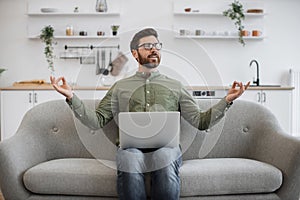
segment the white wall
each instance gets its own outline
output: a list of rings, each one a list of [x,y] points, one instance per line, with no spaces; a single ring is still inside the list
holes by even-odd
[[[300,0],[264,0],[265,11],[269,14],[264,17],[264,25],[267,38],[261,41],[248,41],[245,47],[233,40],[185,40],[173,38],[172,26],[174,22],[173,9],[173,0],[154,0],[150,1],[140,0],[121,1],[121,9],[120,22],[121,26],[120,35],[121,50],[129,56],[129,42],[134,32],[143,27],[154,27],[158,29],[165,49],[162,60],[162,70],[177,77],[181,78],[191,85],[201,85],[205,84],[216,85],[229,85],[233,80],[250,81],[254,73],[254,68],[249,68],[249,61],[257,58],[261,67],[261,83],[287,84],[287,76],[289,68],[300,69],[300,38],[298,34],[300,30],[299,22],[300,16]],[[0,87],[10,86],[15,81],[35,79],[48,79],[49,74],[43,53],[44,46],[40,41],[27,38],[27,0],[0,0],[0,67],[9,69],[0,76]],[[57,75],[64,75],[81,85],[93,85],[98,78],[95,74],[95,66],[80,66],[77,61],[64,61],[58,60],[55,67]],[[135,69],[136,64],[131,58],[129,64],[129,70]],[[63,46],[64,41],[60,40],[58,46]]]

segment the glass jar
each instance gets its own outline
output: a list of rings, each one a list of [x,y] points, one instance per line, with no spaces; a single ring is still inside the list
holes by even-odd
[[[72,25],[68,25],[66,28],[66,35],[69,36],[73,36],[74,34],[73,26]]]
[[[106,0],[96,0],[96,11],[99,12],[107,12],[107,4]]]

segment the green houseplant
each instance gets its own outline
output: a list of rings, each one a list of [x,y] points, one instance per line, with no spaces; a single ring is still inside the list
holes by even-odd
[[[112,33],[114,36],[117,35],[117,32],[120,26],[118,25],[112,25],[111,28],[112,29]]]
[[[40,38],[45,44],[46,45],[44,51],[45,56],[48,63],[48,67],[51,72],[54,72],[54,67],[53,62],[54,58],[53,47],[54,41],[53,43],[54,35],[54,28],[50,25],[46,26],[41,30]]]
[[[238,29],[239,37],[239,41],[244,47],[245,43],[245,42],[243,38],[242,31],[244,28],[242,22],[245,18],[243,7],[243,6],[238,0],[234,0],[234,2],[229,5],[230,7],[230,8],[224,11],[223,14],[223,15],[228,17],[232,20],[233,20],[235,25]]]
[[[0,68],[0,75],[5,71],[7,70],[3,68]]]
[[[0,77],[2,73],[8,69],[0,68]]]

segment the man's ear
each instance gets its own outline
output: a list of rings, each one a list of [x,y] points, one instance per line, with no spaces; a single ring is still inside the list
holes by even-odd
[[[134,58],[138,61],[138,54],[137,50],[132,50],[131,52]]]

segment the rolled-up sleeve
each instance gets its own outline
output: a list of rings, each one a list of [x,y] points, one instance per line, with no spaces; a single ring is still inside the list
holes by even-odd
[[[213,126],[219,122],[224,116],[226,111],[227,111],[231,104],[228,104],[225,99],[225,97],[223,98],[217,103],[207,110],[206,111],[202,111],[197,103],[193,98],[188,92],[186,89],[182,88],[181,96],[180,101],[180,110],[183,117],[186,120],[193,126],[199,129],[200,130],[204,130],[209,128]]]
[[[79,119],[82,123],[90,128],[95,130],[101,128],[101,124],[99,123],[99,119],[95,111],[96,110],[92,110],[86,107],[82,101],[74,94],[71,100],[66,100],[66,101],[74,113],[77,119]]]
[[[95,130],[101,128],[107,124],[113,117],[112,108],[112,102],[111,98],[112,90],[109,90],[105,96],[100,102],[97,108],[92,110],[93,109],[88,108],[76,94],[74,94],[71,100],[65,100],[73,111],[75,115],[82,123],[90,128]]]

